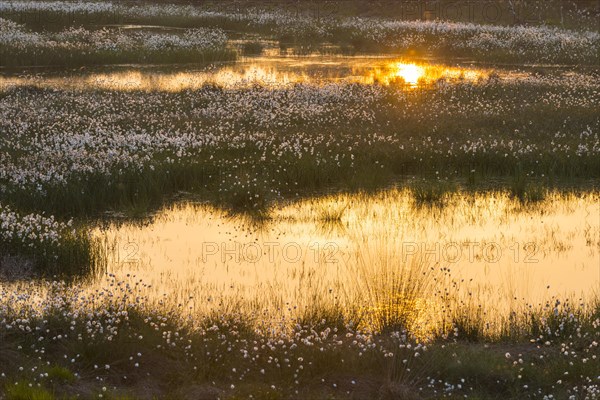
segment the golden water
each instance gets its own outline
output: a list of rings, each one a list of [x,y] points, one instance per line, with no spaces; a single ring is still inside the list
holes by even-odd
[[[510,310],[530,304],[538,305],[553,298],[590,298],[596,295],[600,284],[600,194],[570,195],[551,194],[540,204],[523,206],[503,193],[449,195],[445,207],[416,207],[408,190],[390,190],[374,195],[334,195],[294,202],[273,210],[268,220],[258,222],[234,216],[205,205],[179,204],[162,210],[147,224],[128,223],[116,224],[95,232],[109,247],[108,271],[125,280],[140,280],[152,286],[148,294],[159,302],[166,297],[191,313],[204,313],[227,307],[233,311],[250,314],[267,310],[272,319],[292,319],[312,308],[335,308],[347,312],[378,309],[392,297],[410,298],[422,308],[419,318],[422,324],[434,325],[441,305],[440,295],[447,289],[455,305],[468,298],[470,305],[481,306],[494,318],[503,319]],[[407,280],[416,280],[425,271],[417,295],[407,293]]]
[[[256,85],[276,87],[299,83],[312,84],[321,84],[329,82],[347,82],[367,84],[379,83],[384,84],[399,84],[412,88],[430,84],[442,79],[474,82],[480,79],[487,79],[492,74],[499,77],[514,77],[517,72],[497,71],[467,66],[455,66],[413,61],[387,57],[344,57],[340,56],[286,57],[267,56],[247,59],[236,63],[223,63],[208,67],[200,68],[189,66],[178,66],[145,68],[133,67],[77,71],[55,75],[48,73],[36,73],[0,76],[0,90],[18,86],[31,86],[86,90],[94,89],[117,90],[145,90],[176,91],[200,88],[208,83],[224,87],[244,87]]]

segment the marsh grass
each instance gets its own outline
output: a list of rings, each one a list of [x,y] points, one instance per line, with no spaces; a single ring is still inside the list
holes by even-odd
[[[485,311],[478,307],[470,307],[466,306],[462,308],[456,308],[453,315],[451,325],[453,329],[452,335],[459,337],[462,341],[473,342],[483,342],[490,337],[489,321],[487,320]]]
[[[326,203],[317,211],[316,216],[317,220],[321,223],[326,224],[339,224],[342,220],[344,213],[348,206],[348,204],[331,204]]]
[[[580,1],[576,4],[563,4],[559,6],[555,0],[551,0],[540,7],[541,2],[534,0],[521,1],[512,6],[500,3],[497,17],[490,20],[489,16],[476,6],[474,12],[440,13],[451,8],[454,4],[452,0],[440,0],[432,8],[418,6],[407,8],[406,5],[393,3],[382,5],[367,4],[359,0],[344,1],[343,7],[335,3],[319,6],[309,3],[300,2],[292,5],[288,0],[268,1],[253,1],[250,5],[256,10],[271,11],[289,11],[300,17],[310,16],[317,21],[321,18],[336,17],[368,17],[414,19],[425,19],[427,11],[432,11],[432,16],[457,22],[471,22],[481,24],[491,23],[503,25],[512,25],[524,23],[535,25],[559,26],[579,30],[582,26],[593,29],[597,27],[593,18],[597,6],[593,0]],[[44,10],[43,14],[36,10],[9,11],[6,15],[30,26],[34,29],[60,29],[71,24],[77,26],[96,26],[106,24],[126,24],[159,25],[188,28],[200,25],[221,26],[228,30],[247,31],[258,30],[266,35],[277,27],[267,21],[259,25],[253,25],[241,18],[228,18],[218,13],[239,13],[239,4],[234,1],[223,1],[216,4],[206,4],[200,9],[217,13],[196,16],[184,13],[151,15],[142,12],[124,13],[117,7],[92,11],[68,13],[50,10]]]
[[[30,383],[24,381],[13,384],[6,385],[5,390],[7,400],[54,400],[55,398],[52,393],[47,390],[46,389],[34,386],[30,386]]]
[[[332,190],[376,190],[412,176],[419,183],[414,185],[415,203],[420,206],[441,206],[454,181],[466,181],[470,191],[510,188],[515,197],[525,204],[539,203],[548,187],[572,186],[582,179],[595,180],[599,175],[600,159],[591,153],[575,154],[580,136],[589,150],[593,146],[594,134],[590,129],[598,120],[590,105],[572,103],[556,108],[534,105],[520,113],[499,132],[502,121],[485,110],[474,111],[472,102],[502,104],[509,109],[516,107],[515,98],[534,104],[542,99],[560,97],[563,89],[550,86],[531,86],[526,91],[519,87],[494,84],[480,86],[464,84],[441,91],[429,90],[406,92],[396,87],[376,88],[384,96],[368,104],[370,119],[352,117],[347,120],[339,120],[339,111],[348,106],[359,107],[360,93],[372,89],[358,85],[352,86],[343,102],[329,102],[318,126],[309,117],[285,111],[298,105],[291,99],[311,90],[304,87],[284,90],[254,89],[227,90],[214,87],[180,93],[160,93],[100,91],[90,92],[85,96],[104,102],[109,100],[119,112],[129,112],[131,117],[113,123],[114,114],[102,112],[96,116],[116,130],[139,126],[148,131],[148,140],[165,130],[171,131],[198,124],[210,132],[226,129],[226,121],[208,116],[194,117],[198,105],[218,107],[237,101],[238,96],[263,99],[225,115],[228,122],[249,136],[267,131],[273,141],[264,152],[253,139],[235,139],[235,145],[229,145],[240,133],[228,132],[219,146],[207,146],[201,151],[182,158],[170,150],[151,155],[146,165],[123,169],[120,165],[110,166],[107,171],[70,174],[66,183],[43,183],[45,195],[32,188],[9,183],[0,200],[24,210],[43,210],[56,215],[89,217],[108,210],[140,214],[157,208],[182,190],[233,210],[266,210],[273,201]],[[49,101],[53,117],[69,109],[68,115],[58,118],[70,133],[82,130],[67,121],[81,117],[92,125],[91,117],[99,112],[69,92],[22,88],[0,94],[8,109],[15,105]],[[279,154],[279,146],[297,135],[318,142],[311,152]],[[8,136],[0,145],[15,160],[26,162],[37,155],[16,152]],[[263,113],[282,113],[282,126],[261,120]],[[579,99],[594,97],[592,90],[577,88],[569,91]],[[488,136],[494,142],[515,143],[512,152],[505,147],[489,150]],[[561,143],[553,147],[547,137],[563,124],[565,133],[556,136]],[[283,100],[277,108],[263,100],[266,92]],[[419,121],[429,114],[438,114],[431,127]],[[473,146],[475,142],[487,151],[465,151],[458,148]],[[160,122],[161,129],[145,120],[144,115],[151,115]],[[32,133],[32,138],[21,138],[26,143],[38,134],[50,138],[55,132]],[[393,142],[371,140],[375,132]],[[157,113],[147,104],[164,104]],[[353,146],[352,154],[347,154],[345,146]],[[444,111],[450,104],[456,109],[451,112]],[[521,150],[525,148],[537,148],[535,152]],[[179,115],[175,122],[170,115]],[[150,95],[152,102],[144,101]]]
[[[261,42],[257,41],[252,41],[248,42],[245,42],[242,46],[241,50],[243,55],[261,55],[264,49],[264,45]]]
[[[140,217],[147,215],[148,211],[159,208],[168,197],[182,191],[195,191],[202,192],[203,186],[212,180],[218,183],[219,171],[208,162],[191,163],[182,162],[170,165],[166,165],[153,169],[146,169],[141,172],[135,171],[115,171],[114,175],[117,179],[98,174],[93,174],[81,180],[74,180],[64,185],[49,186],[45,194],[36,194],[22,189],[15,192],[14,203],[19,205],[21,210],[30,210],[42,208],[60,215],[83,215],[94,216],[99,210],[106,211],[125,211],[129,216]],[[244,205],[241,201],[231,201],[235,204]]]
[[[545,186],[540,183],[535,183],[526,178],[522,170],[522,168],[519,163],[510,184],[510,192],[511,196],[523,204],[533,204],[538,203],[544,200],[547,194],[548,190]]]
[[[306,308],[295,320],[296,324],[307,329],[337,329],[338,332],[347,332],[349,326],[357,327],[361,325],[360,315],[355,309],[349,312],[338,306],[329,304],[320,304],[316,301],[313,306]]]
[[[449,197],[452,193],[457,191],[457,187],[451,183],[442,181],[433,182],[425,181],[418,182],[411,185],[411,190],[416,208],[417,207],[436,207],[441,208],[449,201]]]
[[[96,50],[88,51],[45,48],[41,47],[35,48],[14,48],[10,46],[2,46],[0,53],[0,66],[9,68],[28,67],[68,67],[99,66],[115,64],[170,64],[191,63],[206,64],[218,61],[235,61],[238,55],[235,51],[227,49],[204,49],[200,50],[188,49],[166,49],[154,51],[141,49],[112,51]]]
[[[542,330],[544,336],[536,345],[537,332],[529,332],[532,336],[513,337],[513,342],[486,339],[476,344],[461,335],[419,343],[406,328],[406,314],[398,308],[397,293],[414,293],[415,284],[398,284],[399,279],[388,275],[393,281],[386,286],[397,288],[393,297],[369,297],[391,305],[378,319],[389,327],[375,334],[358,331],[334,309],[315,304],[284,336],[262,326],[260,314],[254,320],[231,311],[195,316],[194,327],[175,314],[148,308],[144,301],[131,302],[137,295],[136,290],[114,281],[114,293],[107,293],[104,301],[84,300],[93,308],[85,312],[76,303],[83,293],[71,292],[67,285],[53,285],[47,306],[41,314],[24,314],[16,307],[10,312],[3,303],[0,315],[8,325],[0,326],[2,370],[5,375],[0,381],[9,399],[42,399],[69,398],[77,393],[100,394],[108,398],[164,398],[167,394],[185,399],[193,393],[204,393],[229,399],[243,398],[249,394],[266,398],[293,398],[297,396],[313,398],[423,398],[442,390],[464,394],[478,394],[483,398],[521,399],[529,389],[552,391],[558,379],[565,383],[560,389],[566,391],[599,374],[598,364],[589,359],[599,351],[592,343],[598,336],[598,309],[577,310],[567,305],[556,314],[556,322],[548,322],[557,332]],[[518,320],[525,321],[528,316],[544,322],[550,315],[547,311],[533,311],[529,315],[519,314]],[[562,329],[565,319],[571,321],[573,329]],[[389,315],[394,309],[399,315],[394,317]],[[26,325],[41,328],[27,330]],[[20,372],[18,366],[28,366]]]
[[[17,263],[31,263],[35,274],[42,276],[76,280],[83,277],[88,277],[101,271],[106,256],[100,243],[89,236],[86,228],[81,227],[76,229],[74,233],[63,234],[56,243],[39,243],[34,246],[19,240],[0,241],[0,252],[5,256],[14,256]]]
[[[58,385],[63,384],[67,384],[72,383],[76,380],[76,376],[68,368],[58,365],[54,365],[47,368],[46,373],[48,374],[47,377],[50,381]]]
[[[343,22],[352,18],[351,9],[361,9],[360,5],[346,6],[330,15],[315,16],[309,5],[302,13],[303,6],[291,7],[287,2],[262,4],[256,4],[245,13],[241,13],[235,2],[225,3],[216,7],[198,7],[192,12],[185,8],[177,12],[162,12],[158,9],[147,10],[134,7],[111,6],[96,10],[71,12],[52,10],[35,10],[5,11],[2,15],[20,22],[35,30],[58,30],[66,26],[96,26],[106,24],[127,24],[158,25],[185,28],[202,26],[219,28],[230,31],[275,36],[282,46],[292,46],[299,55],[322,50],[325,42],[337,44],[337,52],[390,52],[414,55],[429,55],[433,53],[439,57],[466,57],[498,62],[531,61],[541,57],[550,58],[555,62],[595,64],[599,58],[593,54],[580,55],[581,48],[572,49],[564,43],[547,51],[541,50],[536,42],[513,43],[509,46],[499,43],[508,39],[493,33],[483,33],[484,41],[481,49],[476,46],[463,46],[470,40],[480,40],[480,36],[468,32],[450,33],[433,30],[424,33],[418,28],[391,29],[386,36],[382,36],[380,31],[386,32],[386,28],[365,29],[371,18],[382,22],[395,14],[389,7],[377,7],[380,12],[368,13],[367,20],[357,20],[349,24]],[[569,16],[566,25],[579,30],[583,25],[594,31],[597,27],[593,22],[594,6],[587,5],[581,9],[571,10],[570,14],[561,13],[561,26],[565,27],[565,15]],[[536,15],[536,21],[528,20],[527,25],[547,27],[549,19],[540,17],[542,13],[547,15],[549,7],[532,6],[527,3],[524,9],[535,9],[535,12],[521,11],[529,16]],[[478,22],[484,24],[517,25],[515,29],[522,27],[518,17],[505,9],[501,20],[490,21],[485,18]],[[405,10],[397,10],[399,19],[426,20],[425,15],[416,15],[406,18]],[[462,16],[446,15],[441,18],[464,22]],[[272,15],[272,18],[258,18],[262,14]],[[592,10],[587,15],[581,10]],[[365,15],[364,10],[357,15]],[[421,39],[414,41],[414,36]]]
[[[409,260],[399,254],[395,257],[388,257],[390,250],[393,254],[394,249],[377,249],[383,242],[370,249],[365,244],[357,254],[356,264],[357,278],[356,284],[359,288],[360,298],[356,301],[363,306],[361,320],[365,329],[373,329],[378,332],[409,332],[420,335],[424,333],[419,330],[425,328],[419,318],[422,309],[426,306],[427,298],[431,293],[431,287],[436,271],[424,257],[416,257]]]

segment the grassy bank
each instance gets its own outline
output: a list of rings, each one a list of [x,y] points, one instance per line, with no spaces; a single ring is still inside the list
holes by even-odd
[[[1,25],[0,32],[0,66],[9,68],[52,66],[71,67],[91,65],[104,65],[128,63],[181,63],[192,62],[199,63],[237,59],[235,51],[227,49],[227,37],[224,32],[218,29],[190,29],[174,33],[170,32],[160,32],[130,31],[118,29],[102,29],[88,30],[84,28],[69,28],[56,33],[46,32],[34,32],[12,21],[0,18]]]
[[[358,0],[333,1],[322,4],[308,0],[294,1],[285,0],[271,1],[245,1],[242,8],[238,2],[232,1],[206,2],[196,8],[190,7],[178,1],[167,5],[162,2],[148,1],[141,5],[130,4],[126,6],[109,2],[91,2],[84,4],[70,5],[72,11],[77,12],[65,13],[64,7],[57,2],[37,4],[30,2],[19,2],[15,5],[7,4],[5,10],[13,13],[14,17],[35,26],[51,29],[57,26],[70,24],[83,25],[118,23],[131,23],[155,25],[159,22],[170,26],[191,27],[198,22],[196,13],[200,11],[219,13],[244,13],[262,9],[266,13],[288,13],[301,17],[309,17],[316,20],[330,18],[359,17],[389,18],[409,20],[442,19],[457,22],[484,24],[513,25],[521,24],[559,26],[572,29],[586,28],[591,29],[597,28],[594,18],[598,11],[598,4],[593,0],[586,0],[575,3],[566,3],[555,0],[528,0],[515,2],[463,3],[458,4],[452,0],[434,0],[427,3],[396,2],[368,3]],[[233,29],[246,26],[229,20]],[[165,19],[160,19],[159,11],[163,11]],[[42,9],[44,14],[36,11]]]
[[[600,38],[596,25],[585,23],[597,11],[592,7],[583,7],[575,12],[579,21],[571,30],[561,28],[549,24],[539,13],[549,8],[539,6],[535,13],[536,21],[529,20],[524,24],[516,14],[505,11],[505,16],[515,21],[507,26],[507,21],[481,18],[455,18],[450,14],[444,14],[442,5],[437,16],[417,16],[399,13],[395,18],[387,12],[384,17],[362,16],[349,16],[344,12],[313,10],[302,12],[302,7],[280,7],[276,4],[262,8],[248,7],[242,9],[224,6],[200,7],[172,4],[125,5],[108,3],[14,2],[0,9],[0,15],[42,32],[82,26],[94,29],[104,25],[125,25],[129,24],[154,25],[182,28],[216,28],[239,33],[251,33],[279,40],[281,48],[294,47],[301,52],[323,51],[323,44],[335,44],[339,48],[326,50],[345,53],[366,52],[390,52],[416,56],[432,56],[445,59],[464,57],[488,62],[557,63],[597,65]],[[532,16],[532,12],[524,11],[524,15]],[[587,25],[589,30],[582,30]]]
[[[97,242],[89,237],[86,228],[74,224],[72,220],[65,222],[60,221],[51,216],[36,213],[24,214],[0,204],[0,279],[25,278],[31,273],[42,273],[47,276],[59,276],[64,279],[81,277],[94,272],[101,264],[102,255]]]
[[[9,47],[3,47],[0,57],[3,61],[2,66],[10,68],[25,67],[78,67],[100,65],[123,64],[141,64],[145,63],[158,64],[197,63],[208,63],[218,61],[234,61],[237,57],[234,51],[224,49],[218,50],[189,50],[185,49],[175,50],[148,50],[116,51],[92,51],[88,53],[75,50],[58,51],[44,48],[31,48],[24,51],[19,51],[15,48]],[[18,54],[15,58],[14,54]]]
[[[435,185],[506,189],[524,201],[543,195],[543,188],[577,186],[577,181],[596,182],[599,177],[598,117],[593,104],[598,102],[596,85],[574,80],[536,82],[499,83],[494,81],[434,86],[420,90],[407,90],[402,84],[392,85],[327,84],[323,86],[301,85],[275,89],[263,87],[225,89],[211,86],[179,92],[67,91],[30,88],[11,89],[1,94],[3,130],[8,134],[0,139],[2,164],[0,181],[4,187],[0,201],[26,211],[40,210],[60,216],[94,216],[106,210],[130,210],[149,211],[177,192],[188,191],[218,205],[244,211],[266,209],[272,201],[333,189],[354,190],[383,188],[394,182],[406,185],[421,178]]]
[[[261,399],[327,398],[432,399],[451,397],[520,399],[541,398],[551,393],[557,398],[595,399],[599,392],[599,308],[565,304],[548,306],[518,318],[529,323],[506,329],[503,336],[492,341],[484,338],[474,341],[477,325],[464,326],[465,314],[462,322],[426,340],[419,340],[395,324],[375,332],[359,331],[352,319],[343,319],[330,310],[315,309],[317,318],[280,322],[290,328],[284,331],[272,330],[262,324],[264,312],[257,310],[254,315],[238,315],[225,305],[219,315],[195,315],[189,320],[178,320],[179,306],[170,303],[168,297],[164,306],[152,305],[143,295],[143,283],[121,282],[108,278],[102,291],[92,293],[56,282],[30,286],[26,295],[17,288],[3,287],[0,298],[0,317],[3,321],[0,331],[0,384],[6,399],[114,398],[127,399],[173,398],[234,399],[251,397]]]

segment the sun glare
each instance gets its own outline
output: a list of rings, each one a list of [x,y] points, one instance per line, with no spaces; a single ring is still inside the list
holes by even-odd
[[[424,76],[425,72],[424,68],[418,66],[414,64],[409,64],[397,63],[397,69],[396,76],[401,78],[408,84],[413,85],[417,85],[420,78]]]

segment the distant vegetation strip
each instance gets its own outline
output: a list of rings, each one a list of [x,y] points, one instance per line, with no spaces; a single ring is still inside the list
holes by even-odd
[[[600,32],[590,30],[570,30],[546,26],[507,26],[445,21],[397,20],[368,17],[325,16],[317,18],[305,15],[298,15],[285,10],[267,11],[256,8],[245,9],[241,11],[215,11],[195,6],[167,4],[127,5],[105,2],[45,2],[18,1],[3,3],[0,7],[0,16],[16,20],[38,29],[60,29],[63,25],[76,26],[92,21],[95,25],[127,23],[154,24],[178,27],[210,27],[241,32],[252,32],[271,36],[279,40],[282,46],[296,46],[311,47],[324,42],[340,45],[340,51],[377,52],[409,52],[447,57],[465,57],[492,62],[505,62],[597,64],[599,60]]]
[[[0,66],[40,66],[47,65],[76,66],[92,64],[137,63],[161,63],[206,62],[222,60],[231,60],[236,58],[235,52],[226,48],[227,36],[222,30],[209,28],[187,29],[182,32],[172,33],[161,32],[155,33],[123,30],[111,28],[89,30],[82,27],[77,28],[71,27],[58,32],[36,32],[10,20],[0,18]]]

